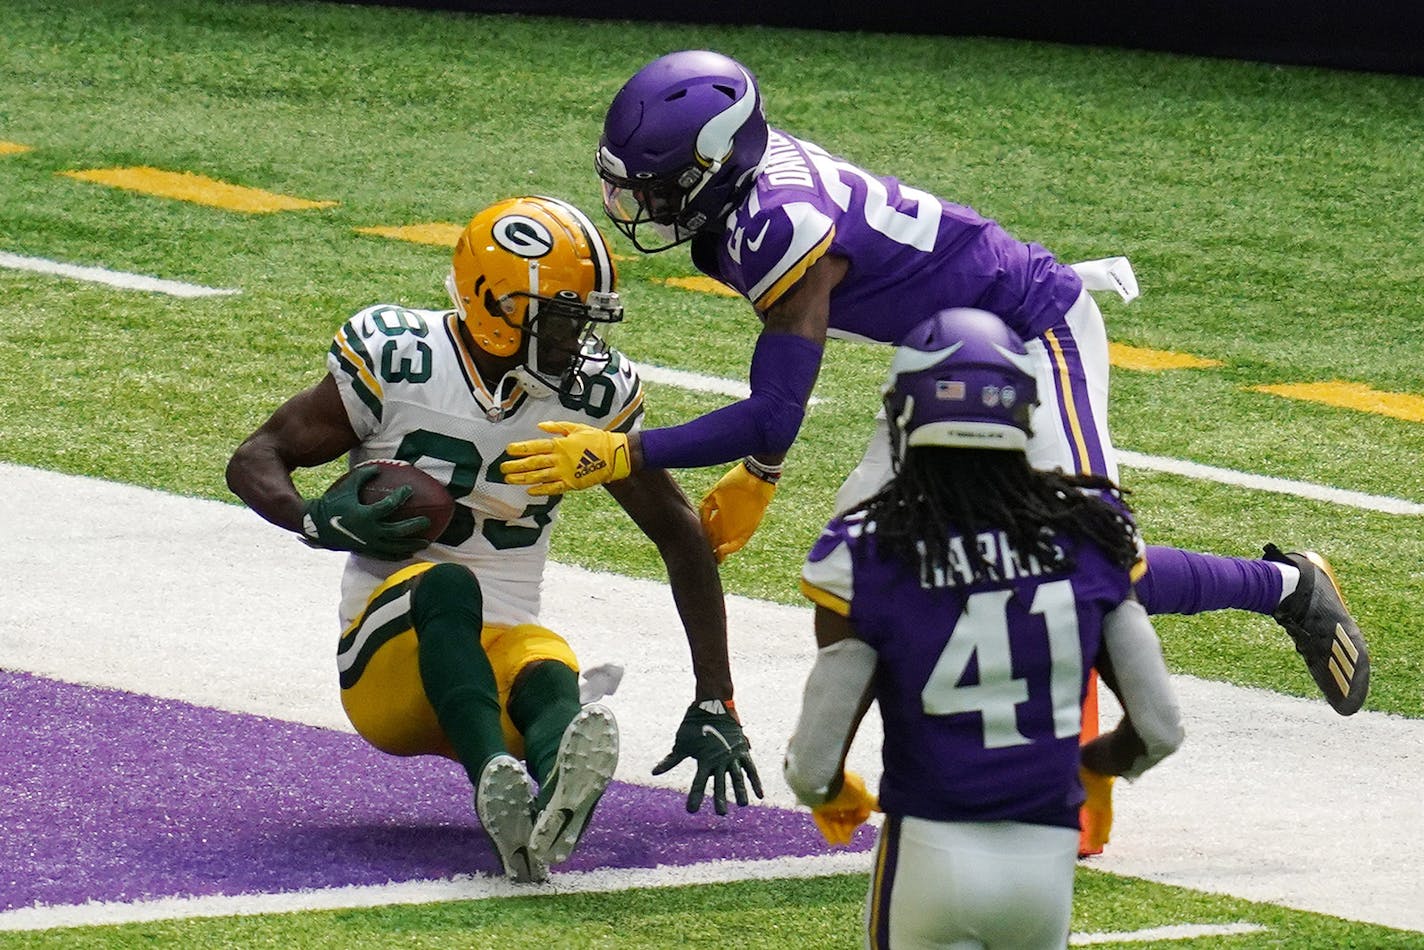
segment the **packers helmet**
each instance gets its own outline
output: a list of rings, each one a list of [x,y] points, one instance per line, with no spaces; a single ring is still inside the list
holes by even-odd
[[[475,345],[494,357],[524,356],[515,372],[527,390],[536,395],[578,391],[582,379],[596,370],[586,364],[607,360],[607,348],[596,332],[597,325],[621,321],[624,312],[616,289],[616,274],[606,241],[585,214],[562,200],[539,196],[524,196],[503,200],[477,213],[457,240],[446,285],[455,308]]]

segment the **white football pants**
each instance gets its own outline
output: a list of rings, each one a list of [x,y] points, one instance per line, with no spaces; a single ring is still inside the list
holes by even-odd
[[[1116,483],[1119,468],[1107,425],[1109,373],[1108,343],[1102,313],[1086,288],[1059,324],[1024,343],[1034,363],[1039,402],[1030,419],[1032,432],[1027,449],[1028,460],[1035,469],[1106,475]],[[888,423],[883,409],[876,415],[876,425],[861,461],[844,482],[836,495],[835,512],[843,512],[878,492],[892,476]]]
[[[942,822],[906,817],[888,818],[882,825],[866,908],[866,947],[872,950],[1062,950],[1067,946],[1079,836],[1077,829],[1012,822]]]

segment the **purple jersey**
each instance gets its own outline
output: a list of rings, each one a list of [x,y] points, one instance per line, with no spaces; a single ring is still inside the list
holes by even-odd
[[[945,821],[1017,821],[1076,828],[1082,793],[1078,778],[1080,715],[1089,671],[1098,654],[1103,617],[1130,594],[1128,570],[1114,566],[1096,546],[1059,537],[1058,545],[1072,554],[1075,566],[1048,565],[1020,556],[998,530],[951,539],[949,571],[932,585],[922,584],[917,569],[881,555],[863,512],[833,519],[812,549],[803,571],[803,589],[814,602],[844,615],[879,656],[874,689],[884,725],[884,768],[879,795],[885,813]],[[977,545],[995,567],[993,577],[975,579],[965,552]]]
[[[893,344],[928,314],[949,307],[976,307],[996,314],[1027,340],[1060,320],[1082,291],[1081,278],[1039,245],[1019,242],[993,221],[964,206],[952,204],[890,178],[873,175],[809,143],[772,128],[765,160],[752,190],[728,219],[725,231],[695,238],[692,259],[701,270],[739,290],[761,312],[775,304],[819,258],[829,253],[848,259],[851,269],[831,294],[830,335]]]

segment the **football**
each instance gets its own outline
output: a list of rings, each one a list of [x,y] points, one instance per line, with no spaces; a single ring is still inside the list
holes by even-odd
[[[363,463],[356,467],[377,466],[379,473],[360,487],[359,500],[365,504],[374,504],[405,484],[412,488],[412,494],[388,520],[397,520],[419,516],[427,517],[431,524],[421,535],[428,540],[434,541],[445,531],[455,511],[455,502],[445,487],[436,479],[410,463],[392,459],[375,459]],[[350,476],[348,471],[338,482]]]

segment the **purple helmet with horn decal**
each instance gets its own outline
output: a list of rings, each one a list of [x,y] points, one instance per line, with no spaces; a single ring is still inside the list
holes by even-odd
[[[603,183],[605,209],[615,225],[643,252],[660,251],[683,242],[705,229],[717,227],[750,187],[767,145],[768,129],[757,84],[750,72],[734,60],[712,51],[679,51],[658,58],[639,70],[619,91],[608,109],[594,164]],[[655,234],[661,243],[639,241],[639,227]]]
[[[1021,339],[997,315],[968,307],[943,310],[917,325],[897,344],[883,393],[894,457],[901,461],[909,446],[941,446],[1025,451],[1030,431],[1029,417],[1037,400],[1037,388],[1033,361]]]

